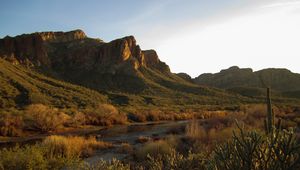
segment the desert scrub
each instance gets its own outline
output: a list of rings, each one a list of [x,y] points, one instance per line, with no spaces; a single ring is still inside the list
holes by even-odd
[[[37,169],[41,170],[52,169],[60,169],[70,167],[81,167],[82,163],[82,161],[78,159],[72,158],[74,159],[62,157],[58,155],[54,155],[50,158],[47,151],[48,148],[46,148],[42,146],[37,144],[38,145],[19,147],[17,146],[13,148],[0,150],[0,169],[3,170],[28,170]]]
[[[86,119],[86,123],[91,125],[110,126],[114,124],[126,124],[127,122],[127,116],[124,114],[119,112],[113,105],[107,104],[99,104],[96,108],[92,109],[87,109],[83,111],[85,113]]]
[[[0,136],[7,136],[11,137],[20,136],[22,135],[23,125],[24,125],[23,118],[24,117],[17,113],[0,112]]]
[[[266,134],[264,133],[259,133],[255,131],[246,132],[244,129],[240,129],[239,134],[235,133],[234,134],[231,140],[224,144],[219,146],[214,150],[213,157],[212,168],[218,170],[244,169],[249,170],[255,170],[264,169],[268,170],[281,169],[295,169],[295,170],[300,168],[300,146],[296,139],[295,134],[290,130],[279,130],[275,129],[273,133]]]
[[[90,138],[86,139],[82,137],[73,137],[53,136],[49,136],[41,143],[33,145],[27,145],[23,147],[17,146],[13,148],[0,150],[0,170],[4,170],[8,169],[11,170],[15,170],[50,169],[60,169],[64,168],[71,169],[81,169],[87,167],[87,165],[84,165],[82,159],[83,157],[88,156],[92,153],[94,149],[101,149],[113,146],[112,145],[104,142],[98,141],[94,138]]]
[[[147,143],[136,151],[134,155],[139,161],[143,161],[146,160],[148,155],[150,155],[152,157],[156,157],[160,155],[166,155],[171,153],[172,149],[172,148],[167,142],[163,140],[158,140],[160,141],[149,142]]]
[[[196,154],[190,153],[189,152],[187,156],[184,156],[173,149],[172,149],[170,153],[165,155],[159,155],[155,157],[148,155],[147,160],[143,165],[145,169],[154,170],[171,170],[169,169],[176,170],[201,170],[206,169],[207,161],[207,160],[203,154]]]
[[[207,137],[207,133],[205,129],[201,126],[197,120],[193,120],[191,123],[187,124],[185,131],[185,136],[188,138],[203,140],[206,140]]]
[[[26,124],[30,129],[37,130],[43,132],[47,132],[54,131],[58,129],[63,126],[63,124],[67,122],[70,118],[71,117],[67,115],[56,108],[52,108],[48,106],[46,106],[42,104],[32,104],[26,108],[26,115],[27,119],[26,120]]]
[[[83,168],[85,170],[85,169],[88,170],[131,170],[129,164],[122,163],[122,162],[116,159],[112,159],[111,161],[107,161],[101,160],[92,165],[88,165]]]
[[[36,168],[37,169],[46,169],[47,167],[47,162],[44,156],[44,149],[40,147],[36,146],[27,146],[23,148],[17,147],[10,149],[4,149],[0,151],[0,164],[3,169],[14,169],[12,170],[32,169]]]
[[[68,120],[65,124],[66,126],[73,127],[79,127],[83,125],[85,125],[86,121],[86,117],[83,113],[78,111],[74,111],[72,114],[70,119],[68,119]]]
[[[45,139],[42,143],[42,147],[43,146],[48,149],[47,150],[47,155],[50,157],[60,155],[61,157],[72,158],[86,157],[92,155],[94,150],[97,149],[103,149],[112,147],[112,144],[106,142],[98,141],[95,138],[91,137],[86,139],[86,138],[75,136],[74,137],[70,136],[70,137],[59,136],[53,135],[55,136],[50,136]]]

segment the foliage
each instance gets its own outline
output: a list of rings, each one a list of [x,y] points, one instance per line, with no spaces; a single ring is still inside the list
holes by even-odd
[[[127,117],[125,114],[119,113],[118,109],[112,105],[108,104],[99,104],[97,108],[92,109],[88,109],[83,112],[85,112],[86,122],[87,124],[96,125],[106,126],[110,126],[114,124],[126,124],[127,122]]]
[[[53,169],[58,169],[70,167],[80,167],[81,163],[82,162],[78,159],[72,158],[67,158],[57,155],[50,157],[47,155],[48,151],[47,150],[48,148],[43,147],[40,145],[32,145],[34,146],[29,146],[21,147],[17,146],[13,148],[9,149],[4,149],[0,150],[0,169],[7,170],[5,169],[14,170],[29,170],[36,169],[40,170]]]
[[[35,104],[28,106],[26,109],[26,114],[28,123],[27,124],[30,128],[38,130],[42,132],[47,132],[56,130],[64,124],[64,123],[68,121],[69,117],[69,116],[59,110],[55,108],[51,108],[47,106],[40,104]]]
[[[213,155],[213,160],[212,165],[214,169],[226,170],[235,169],[247,169],[251,170],[260,169],[272,170],[277,169],[300,169],[300,146],[296,139],[295,135],[293,131],[279,130],[274,130],[274,133],[264,134],[259,133],[255,131],[246,132],[245,130],[241,129],[239,134],[234,133],[232,140],[216,148]]]
[[[50,157],[54,157],[58,155],[62,157],[69,158],[75,158],[91,156],[93,152],[93,150],[98,149],[102,149],[112,147],[112,144],[106,142],[98,141],[96,139],[91,137],[86,139],[82,137],[75,136],[75,137],[69,136],[71,137],[57,136],[49,136],[42,142],[42,146],[43,146],[48,149],[47,150],[47,155]]]
[[[23,119],[23,118],[20,114],[16,113],[0,112],[0,136],[8,136],[12,137],[17,136],[21,136],[22,134],[22,129],[24,124]]]
[[[186,127],[186,132],[185,134],[187,137],[201,140],[205,139],[207,136],[206,130],[201,126],[200,125],[198,121],[197,120],[193,120],[192,123],[188,124]]]
[[[0,88],[1,86],[0,95],[0,108],[6,109],[7,108],[21,108],[30,104],[42,104],[54,106],[59,108],[66,107],[80,108],[87,107],[92,107],[96,105],[100,102],[104,103],[107,100],[105,96],[100,94],[100,93],[83,87],[54,79],[39,73],[37,71],[24,67],[21,65],[14,65],[0,58]]]
[[[172,149],[172,150],[169,154],[161,155],[157,156],[159,157],[153,157],[149,155],[148,154],[148,159],[146,163],[145,164],[146,169],[153,170],[171,170],[169,169],[176,170],[182,170],[186,169],[193,170],[200,170],[205,169],[207,163],[207,159],[201,154],[195,154],[189,153],[186,157]]]
[[[148,154],[149,155],[153,157],[158,157],[159,155],[163,155],[170,154],[172,150],[172,146],[170,146],[167,142],[163,140],[158,140],[160,141],[156,141],[147,143],[136,151],[135,153],[135,157],[141,161],[146,160]]]
[[[83,168],[83,169],[90,170],[130,170],[130,166],[129,164],[125,164],[120,161],[116,159],[112,159],[112,161],[107,161],[101,160],[97,162],[97,163],[93,165],[89,165]]]

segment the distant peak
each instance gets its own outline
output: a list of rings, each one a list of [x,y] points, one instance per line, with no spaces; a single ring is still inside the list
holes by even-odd
[[[227,69],[229,70],[236,70],[241,69],[237,66],[231,66],[231,67]]]

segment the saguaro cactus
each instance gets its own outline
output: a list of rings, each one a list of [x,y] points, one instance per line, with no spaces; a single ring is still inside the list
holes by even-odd
[[[270,88],[267,88],[267,118],[265,123],[266,133],[268,133],[272,132],[274,125],[274,114],[272,108],[270,93]]]

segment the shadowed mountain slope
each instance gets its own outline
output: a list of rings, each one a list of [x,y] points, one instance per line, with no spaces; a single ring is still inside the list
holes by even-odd
[[[203,74],[197,77],[193,81],[198,84],[215,87],[225,89],[242,94],[248,96],[256,96],[265,95],[265,91],[264,88],[269,87],[274,91],[275,95],[285,97],[299,97],[300,85],[300,74],[294,73],[286,69],[277,69],[273,68],[265,69],[259,71],[253,72],[253,70],[249,68],[239,68],[234,66],[215,74],[208,74],[210,73]]]

